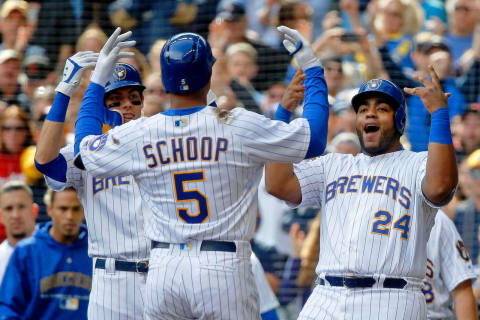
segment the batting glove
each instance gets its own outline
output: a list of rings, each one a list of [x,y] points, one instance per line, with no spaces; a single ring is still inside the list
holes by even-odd
[[[66,95],[70,97],[78,86],[80,82],[83,73],[85,69],[89,68],[94,67],[98,58],[98,54],[91,51],[81,51],[67,59],[66,63],[64,68],[62,81],[58,84],[55,90]]]
[[[137,43],[134,40],[126,41],[131,35],[133,32],[129,31],[120,35],[121,29],[117,28],[110,37],[100,51],[97,64],[91,76],[91,81],[104,87],[112,75],[115,64],[119,58],[135,56],[133,52],[120,52],[120,50],[124,48],[132,47]]]
[[[283,43],[284,47],[288,50],[291,56],[294,56],[298,64],[304,71],[312,67],[321,66],[320,62],[313,51],[309,43],[297,30],[289,28],[285,26],[281,26],[276,29],[284,36]]]

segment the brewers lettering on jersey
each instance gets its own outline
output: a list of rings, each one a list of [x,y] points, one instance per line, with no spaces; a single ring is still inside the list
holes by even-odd
[[[70,97],[78,84],[84,69],[95,65],[98,54],[90,52],[80,52],[70,58],[65,66],[64,79],[58,86],[55,101],[42,128],[42,133],[37,146],[36,165],[45,176],[48,185],[56,191],[72,186],[77,190],[78,196],[83,205],[88,229],[88,253],[94,264],[91,295],[89,300],[88,319],[142,319],[150,243],[144,235],[144,215],[148,216],[149,208],[142,202],[138,187],[130,175],[111,175],[100,178],[79,169],[73,165],[74,151],[72,144],[61,149],[59,144],[52,141],[62,141],[58,137],[63,136],[63,124]],[[120,124],[122,120],[117,113],[104,108],[104,98],[107,106],[122,113],[125,121],[140,116],[143,87],[139,73],[129,64],[118,64],[114,72],[109,71],[108,84],[104,91],[95,93],[95,100],[105,112],[105,122],[111,125]]]
[[[439,210],[435,219],[435,224],[431,232],[427,245],[427,270],[422,291],[425,296],[427,306],[427,310],[429,319],[451,319],[456,317],[458,319],[478,319],[477,306],[472,287],[472,282],[476,277],[470,257],[457,230],[453,222],[443,211]]]
[[[260,315],[257,292],[250,263],[251,249],[249,241],[253,236],[257,207],[257,190],[265,161],[284,161],[295,162],[321,154],[325,147],[328,116],[327,93],[323,70],[308,43],[297,37],[288,42],[288,49],[296,52],[297,57],[310,56],[305,82],[306,90],[304,117],[287,124],[238,108],[230,112],[222,111],[215,107],[205,106],[214,59],[209,45],[201,36],[191,33],[183,33],[168,39],[161,53],[162,74],[164,86],[170,97],[172,108],[163,113],[129,122],[101,135],[101,111],[91,97],[86,95],[79,113],[76,129],[75,152],[79,154],[74,163],[97,178],[106,178],[110,176],[133,176],[139,187],[142,198],[154,212],[147,222],[145,231],[152,245],[147,283],[147,298],[145,314],[147,319],[258,319]],[[90,85],[101,89],[101,83],[95,82]],[[109,55],[115,56],[115,48]]]
[[[432,81],[423,78],[419,79],[426,87],[405,90],[410,94],[418,95],[432,115],[432,127],[428,152],[418,153],[403,150],[399,141],[405,125],[405,99],[402,91],[390,81],[379,79],[371,80],[362,85],[352,100],[352,105],[357,113],[356,128],[363,152],[355,156],[333,153],[293,166],[289,164],[266,164],[266,190],[294,206],[321,206],[320,254],[316,272],[318,276],[317,285],[300,314],[299,319],[426,319],[426,302],[421,290],[426,269],[426,245],[438,208],[450,201],[457,182],[457,173],[455,157],[451,141],[447,104],[447,96],[443,92],[437,76],[431,67]]]

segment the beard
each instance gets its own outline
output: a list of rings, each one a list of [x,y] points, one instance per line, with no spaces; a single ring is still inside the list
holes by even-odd
[[[391,150],[393,146],[400,137],[400,134],[395,129],[387,132],[386,133],[382,131],[378,145],[370,147],[366,147],[363,140],[363,130],[356,129],[357,135],[359,139],[362,151],[370,156],[374,156],[386,153]]]

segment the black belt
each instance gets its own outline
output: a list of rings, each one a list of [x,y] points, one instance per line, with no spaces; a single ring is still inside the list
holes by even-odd
[[[329,276],[325,276],[325,279],[319,278],[317,282],[321,285],[325,285],[325,280],[331,285],[331,286],[353,288],[368,288],[372,287],[377,281],[372,277],[349,277]],[[401,278],[385,278],[383,284],[383,288],[391,288],[402,289],[407,285],[407,281]]]
[[[119,260],[115,260],[115,270],[124,271],[143,273],[147,273],[148,271],[148,264],[149,264],[148,260],[141,261],[135,262],[123,261]],[[106,259],[97,258],[95,264],[95,268],[100,269],[106,269],[105,267],[106,263]]]
[[[204,240],[203,240],[200,247],[200,251],[217,251],[232,252],[236,252],[236,245],[234,242],[226,241]],[[170,247],[170,243],[154,241],[152,241],[151,244],[151,248],[153,249],[158,248],[162,248],[166,249]],[[179,244],[182,249],[183,246],[187,246],[187,244]]]

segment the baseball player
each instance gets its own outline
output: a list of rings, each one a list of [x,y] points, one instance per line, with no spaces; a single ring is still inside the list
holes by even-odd
[[[435,218],[435,224],[430,234],[430,237],[427,243],[427,270],[422,291],[426,298],[428,317],[431,319],[449,319],[456,318],[461,320],[466,319],[478,319],[478,314],[477,305],[473,294],[472,281],[476,278],[470,257],[457,230],[453,222],[443,211],[439,210]],[[454,306],[455,316],[451,309],[452,301]]]
[[[79,52],[67,61],[62,82],[56,88],[57,96],[43,126],[35,158],[37,167],[44,175],[49,186],[57,191],[72,185],[76,190],[85,210],[85,217],[88,229],[88,252],[94,263],[91,295],[89,300],[88,319],[142,319],[145,297],[146,273],[148,269],[148,260],[150,249],[150,243],[144,235],[144,217],[149,211],[148,207],[143,203],[137,186],[130,175],[111,175],[104,177],[97,177],[85,171],[80,170],[73,165],[73,146],[69,145],[61,149],[61,137],[63,133],[64,121],[70,97],[78,84],[84,70],[95,65],[98,55],[90,52]],[[109,71],[105,92],[96,98],[103,108],[102,122],[112,125],[121,124],[123,118],[125,122],[139,118],[143,101],[143,87],[139,73],[129,64],[117,64],[112,76],[113,67]]]
[[[259,307],[261,318],[263,320],[279,320],[278,315],[276,309],[280,306],[276,296],[271,288],[265,275],[265,272],[261,264],[256,255],[252,252],[250,259],[254,278],[256,287],[258,292],[259,300]]]
[[[440,82],[434,70],[430,68],[432,80],[420,78],[425,87],[404,90],[408,93],[419,96],[432,116],[429,147],[428,152],[418,153],[403,150],[399,141],[405,125],[405,99],[402,91],[389,80],[373,79],[363,84],[351,101],[357,114],[356,129],[363,151],[356,156],[336,153],[331,153],[311,161],[304,161],[294,167],[289,164],[266,164],[266,185],[269,192],[295,206],[321,206],[320,254],[316,272],[318,276],[317,285],[301,312],[298,319],[369,319],[373,318],[390,319],[425,319],[427,315],[425,299],[421,291],[426,269],[426,245],[438,208],[449,202],[457,183],[457,169],[451,136],[447,105],[447,95],[442,91]]]
[[[132,175],[138,184],[143,199],[152,208],[153,214],[146,224],[146,234],[152,241],[147,286],[146,319],[256,319],[260,317],[258,298],[250,263],[251,249],[249,241],[253,236],[257,207],[257,189],[265,161],[297,161],[322,154],[326,143],[328,112],[327,91],[322,69],[309,44],[290,28],[280,28],[285,35],[285,46],[295,57],[306,73],[306,96],[303,117],[288,124],[271,120],[241,108],[227,111],[206,105],[214,59],[209,45],[201,36],[191,33],[178,34],[169,39],[162,50],[161,59],[163,82],[171,103],[171,108],[163,113],[129,122],[101,135],[101,105],[94,100],[105,91],[107,67],[112,68],[119,48],[115,46],[119,31],[115,31],[103,49],[80,109],[77,123],[75,140],[76,164],[98,178],[119,175]]]

